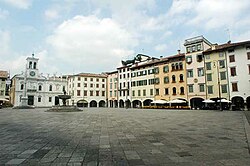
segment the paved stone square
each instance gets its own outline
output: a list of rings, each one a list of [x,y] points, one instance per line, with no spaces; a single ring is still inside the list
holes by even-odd
[[[0,165],[81,165],[97,165],[104,166],[119,165],[123,166],[130,165],[181,165],[185,166],[204,165],[238,165],[240,166],[249,165],[250,159],[247,135],[249,128],[246,128],[247,122],[244,112],[222,111],[166,110],[119,109],[101,108],[87,108],[82,112],[76,112],[72,113],[44,112],[45,109],[24,110],[4,109],[0,109]]]

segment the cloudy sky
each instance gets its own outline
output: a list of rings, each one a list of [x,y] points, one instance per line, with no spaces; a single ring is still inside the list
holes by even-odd
[[[99,73],[105,71],[113,71],[119,66],[121,60],[132,59],[136,54],[141,53],[156,57],[173,55],[180,49],[184,51],[183,46],[184,40],[191,37],[202,35],[208,39],[211,43],[226,43],[229,39],[229,34],[233,42],[246,40],[250,40],[250,1],[248,0],[141,0],[0,0],[0,70],[9,70],[12,76],[24,70],[26,58],[34,52],[35,56],[39,58],[39,68],[41,73],[60,74],[69,74],[83,72],[90,72]]]

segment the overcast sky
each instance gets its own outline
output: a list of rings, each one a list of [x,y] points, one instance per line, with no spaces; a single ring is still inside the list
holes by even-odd
[[[34,52],[35,56],[39,58],[39,68],[41,73],[60,74],[69,74],[83,72],[89,72],[98,73],[106,71],[114,71],[120,64],[120,60],[132,59],[136,54],[141,53],[156,57],[174,55],[180,48],[184,53],[183,44],[185,39],[201,35],[207,38],[211,43],[226,43],[229,39],[229,34],[233,42],[246,40],[250,40],[250,1],[248,0],[140,0],[29,0],[0,0],[0,70],[5,70],[10,71],[12,76],[24,70],[27,55],[29,56]]]

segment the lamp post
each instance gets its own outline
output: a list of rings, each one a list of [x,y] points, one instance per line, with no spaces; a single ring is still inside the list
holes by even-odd
[[[220,102],[219,101],[219,105],[220,111],[223,111],[221,99],[221,93],[220,82],[220,78],[219,73],[220,75],[219,70],[219,66],[220,66],[219,62],[221,61],[216,61],[217,65],[216,64],[217,68],[218,82],[218,93],[220,94],[218,94]]]

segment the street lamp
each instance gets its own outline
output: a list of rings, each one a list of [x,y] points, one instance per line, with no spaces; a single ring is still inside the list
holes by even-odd
[[[220,82],[220,78],[219,73],[220,75],[219,71],[220,63],[219,65],[220,61],[216,61],[217,65],[216,64],[217,68],[218,82],[218,90],[219,96],[218,94],[220,102],[219,103],[220,111],[223,111],[221,99],[221,91]]]

